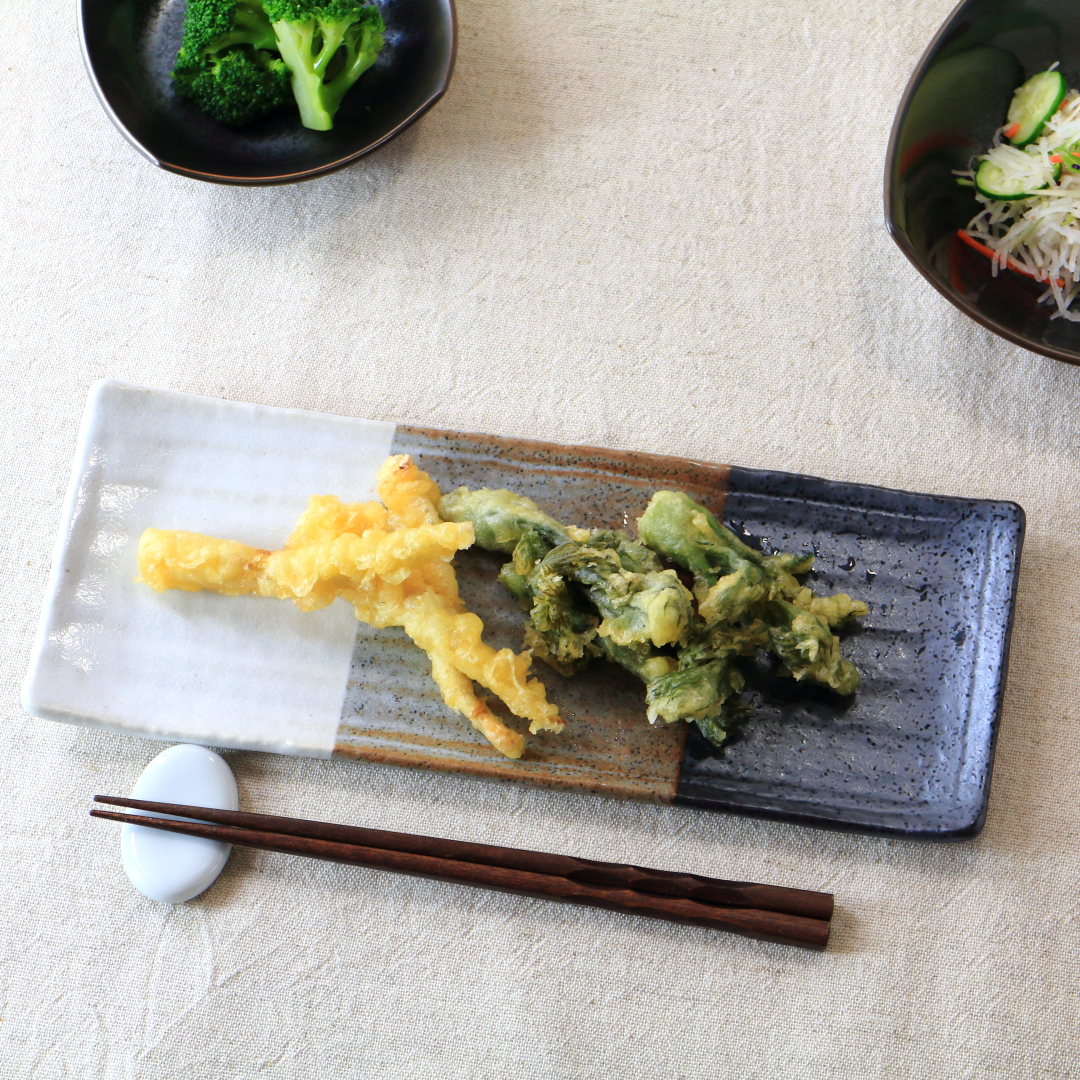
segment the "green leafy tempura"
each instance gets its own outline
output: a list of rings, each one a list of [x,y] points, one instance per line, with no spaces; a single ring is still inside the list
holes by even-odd
[[[545,555],[536,568],[536,573],[559,578],[582,586],[601,618],[597,633],[619,645],[628,646],[650,643],[657,647],[676,644],[685,640],[692,613],[692,598],[673,570],[664,570],[654,552],[617,531],[594,531],[585,542],[572,540],[553,549]]]
[[[512,555],[498,576],[509,591],[530,608],[525,640],[542,659],[568,676],[598,657],[621,665],[645,682],[648,721],[691,722],[715,745],[723,744],[736,718],[736,700],[745,683],[738,660],[768,650],[791,678],[814,682],[846,695],[857,689],[859,673],[840,653],[840,642],[831,629],[867,611],[866,605],[845,594],[817,597],[795,577],[811,569],[812,555],[764,554],[746,545],[704,508],[681,492],[657,491],[638,523],[638,541],[621,531],[581,529],[561,524],[528,499],[504,490],[461,490],[443,497],[439,511],[446,520],[473,522],[479,547]],[[662,559],[690,574],[692,592]]]
[[[505,491],[460,489],[443,497],[439,513],[448,520],[473,522],[478,547],[512,554],[498,577],[511,593],[530,605],[529,644],[541,657],[562,674],[572,674],[591,659],[604,655],[639,669],[658,648],[684,641],[692,618],[692,598],[673,570],[664,569],[654,552],[619,531],[604,530],[590,531],[562,525],[539,509],[531,500]]]
[[[698,644],[712,636],[711,649],[727,655],[735,628],[745,635],[741,650],[746,656],[750,639],[757,642],[749,651],[767,642],[793,679],[807,679],[843,694],[853,693],[859,682],[856,668],[839,654],[839,639],[830,631],[853,617],[867,614],[867,606],[844,593],[818,598],[793,575],[807,572],[812,567],[813,556],[766,555],[747,546],[710,513],[683,493],[657,492],[637,524],[640,537],[656,551],[692,572],[700,620]]]

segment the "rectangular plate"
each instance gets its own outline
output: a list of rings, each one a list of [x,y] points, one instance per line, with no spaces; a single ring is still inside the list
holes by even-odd
[[[985,816],[1023,529],[1023,512],[1013,503],[954,499],[669,458],[422,429],[243,405],[104,382],[90,396],[37,644],[23,693],[32,714],[158,737],[310,755],[336,754],[871,832],[959,839],[979,832]],[[864,680],[851,701],[761,675],[748,696],[752,717],[726,747],[717,751],[684,725],[651,728],[645,723],[641,685],[620,670],[603,664],[570,681],[537,667],[568,723],[563,734],[531,737],[526,758],[507,761],[443,705],[429,677],[426,658],[400,631],[357,627],[344,605],[302,616],[288,604],[199,594],[155,594],[133,583],[135,546],[143,527],[186,528],[276,547],[311,494],[331,492],[351,500],[371,498],[374,473],[386,453],[411,453],[442,487],[507,487],[533,498],[558,518],[590,527],[622,527],[639,515],[657,487],[684,489],[746,535],[778,550],[818,552],[811,582],[818,592],[846,591],[869,602],[872,611],[843,642]],[[484,621],[489,644],[520,649],[523,615],[494,581],[500,558],[472,550],[456,559],[463,596]]]

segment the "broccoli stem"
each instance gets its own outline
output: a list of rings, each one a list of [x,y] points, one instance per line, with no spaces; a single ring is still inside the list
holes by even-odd
[[[313,31],[310,24],[279,21],[272,24],[282,58],[290,70],[292,87],[303,125],[311,130],[328,131],[333,127],[333,114],[324,103],[322,94],[324,85],[322,73],[333,52],[325,59],[321,71],[318,66],[327,48],[325,30],[323,47],[317,56],[313,53]],[[339,35],[334,50],[342,43]]]

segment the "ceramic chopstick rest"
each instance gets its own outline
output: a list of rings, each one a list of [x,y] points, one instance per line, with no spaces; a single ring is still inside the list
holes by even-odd
[[[218,841],[125,824],[121,832],[121,856],[125,872],[138,891],[151,899],[172,904],[185,902],[205,891],[219,875],[228,860],[231,845]],[[131,793],[133,798],[233,810],[238,809],[238,793],[235,779],[228,765],[220,756],[207,748],[190,744],[180,744],[168,748],[152,760],[140,776]]]

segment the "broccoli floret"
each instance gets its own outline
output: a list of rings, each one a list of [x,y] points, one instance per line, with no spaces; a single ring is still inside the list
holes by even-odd
[[[304,126],[316,130],[331,130],[336,113],[345,94],[375,62],[384,42],[385,24],[376,7],[349,0],[262,0],[262,5],[272,25],[280,55],[291,72],[291,84]]]
[[[238,127],[247,125],[288,103],[290,98],[290,71],[278,54],[274,32],[259,0],[188,0],[182,41],[173,75],[175,89],[207,115],[220,122]]]

